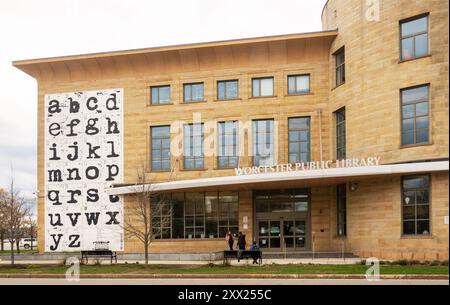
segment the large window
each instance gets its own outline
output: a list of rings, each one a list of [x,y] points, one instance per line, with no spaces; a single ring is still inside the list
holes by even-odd
[[[256,78],[252,79],[252,96],[255,97],[262,97],[273,96],[274,94],[274,81],[273,77],[267,77],[263,78]]]
[[[170,86],[166,85],[168,86],[157,86],[151,87],[151,104],[154,105],[165,104],[169,104],[170,102]]]
[[[223,238],[229,230],[233,233],[238,233],[238,211],[239,205],[238,194],[235,192],[195,192],[191,193],[184,193],[162,194],[152,197],[152,227],[154,239],[189,239],[212,238]]]
[[[204,84],[202,83],[193,83],[191,84],[184,84],[184,102],[188,103],[191,102],[199,102],[204,100]]]
[[[401,90],[402,118],[402,145],[406,145],[425,144],[429,142],[429,85],[413,88]]]
[[[430,179],[428,175],[421,175],[419,176],[407,176],[402,178],[402,197],[403,231],[403,235],[430,235]]]
[[[274,120],[254,120],[253,123],[253,165],[257,166],[268,165],[274,165]]]
[[[304,213],[308,212],[309,208],[309,189],[284,189],[282,190],[275,190],[255,191],[255,204],[257,213]]]
[[[238,159],[239,161],[238,152],[238,121],[229,121],[225,122],[218,122],[218,168],[234,168],[238,166]]]
[[[305,117],[303,118],[291,118],[288,120],[289,134],[289,163],[293,164],[295,163],[310,162],[310,117]]]
[[[429,54],[428,47],[428,16],[422,16],[417,18],[405,20],[400,22],[401,34],[401,60],[409,60],[425,56]]]
[[[341,160],[346,158],[346,117],[345,110],[344,108],[335,112],[336,126],[336,156],[337,160]]]
[[[190,124],[184,125],[184,169],[204,169],[204,131],[203,124],[198,124]]]
[[[305,94],[310,92],[310,76],[311,75],[308,74],[304,75],[294,75],[288,76],[288,94]]]
[[[335,75],[336,85],[337,86],[341,85],[345,83],[345,48],[341,48],[341,49],[337,51],[334,55],[335,59],[335,67],[336,71]]]
[[[346,184],[341,184],[337,186],[337,235],[340,236],[346,236],[347,232],[346,216],[347,208],[347,189]]]
[[[151,171],[170,171],[170,126],[156,126],[150,128],[151,150]]]
[[[220,100],[234,99],[238,98],[238,80],[229,80],[225,81],[218,81],[217,84],[217,99]]]

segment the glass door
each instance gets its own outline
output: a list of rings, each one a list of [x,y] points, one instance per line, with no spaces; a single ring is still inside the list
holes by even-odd
[[[283,251],[298,250],[306,249],[306,220],[258,220],[258,237],[259,247],[263,249]]]
[[[281,221],[277,220],[259,220],[258,223],[258,233],[259,247],[262,249],[276,249],[280,250],[281,248],[282,233],[281,230]]]
[[[306,245],[306,220],[283,220],[283,246],[286,251],[297,249],[298,250],[304,249]]]

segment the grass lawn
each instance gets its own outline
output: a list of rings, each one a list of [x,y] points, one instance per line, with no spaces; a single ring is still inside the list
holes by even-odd
[[[81,265],[81,274],[183,274],[365,274],[368,267],[364,265],[317,265],[303,264],[252,266],[230,266],[218,265],[214,266],[206,265],[147,265],[149,266],[134,264],[119,264],[115,265]],[[448,266],[425,266],[421,265],[413,266],[389,265],[381,265],[380,270],[381,274],[449,274]],[[18,265],[13,267],[4,265],[0,267],[0,273],[43,274],[65,274],[67,267],[59,265]]]

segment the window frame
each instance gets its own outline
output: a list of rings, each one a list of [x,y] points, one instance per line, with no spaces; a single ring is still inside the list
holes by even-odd
[[[153,126],[149,126],[150,139],[150,143],[149,148],[150,148],[149,159],[150,157],[149,167],[151,172],[167,172],[171,171],[171,167],[172,163],[171,160],[171,156],[170,154],[168,158],[169,162],[169,168],[167,169],[163,169],[162,166],[162,161],[166,159],[167,158],[162,158],[162,151],[163,151],[161,148],[161,162],[160,160],[161,165],[161,169],[154,169],[153,166],[153,128],[164,127],[168,127],[169,129],[169,136],[168,138],[170,143],[171,140],[170,125],[155,125]],[[168,139],[166,138],[156,138],[161,140],[164,139]],[[169,147],[169,155],[170,153],[170,145]],[[162,144],[161,147],[162,148]]]
[[[251,80],[251,98],[266,98],[275,97],[275,77],[273,76],[265,76],[261,77],[252,77]],[[261,80],[265,80],[263,79],[271,79],[272,81],[272,95],[261,95]],[[258,84],[260,95],[255,95],[255,94],[254,86],[253,85],[255,80],[258,80],[259,82],[259,86]]]
[[[217,88],[216,91],[216,96],[218,101],[222,101],[239,99],[239,79],[228,79],[224,80],[218,80],[216,83]],[[237,90],[237,92],[236,97],[227,97],[227,95],[226,84],[229,82],[236,82]],[[219,95],[219,84],[222,83],[224,84],[224,98],[220,98]]]
[[[345,46],[343,46],[333,53],[335,64],[334,72],[335,78],[335,88],[345,84],[346,82],[346,70],[345,66],[346,60]],[[342,82],[338,83],[338,79],[337,74],[338,76],[338,70],[339,70],[342,69],[343,71],[342,76]],[[339,55],[343,54],[343,61],[342,63],[338,65],[338,63],[337,59]]]
[[[236,158],[237,167],[238,165],[239,167],[239,160],[240,162],[239,153],[239,121],[237,120],[229,120],[227,121],[218,121],[217,124],[217,155],[216,159],[217,165],[217,169],[231,169],[236,168],[231,166],[230,165],[230,158]],[[234,156],[220,156],[220,148],[219,143],[221,143],[221,135],[219,131],[219,124],[225,124],[228,122],[232,122],[236,124],[236,143],[233,143],[236,148],[236,155]],[[227,158],[227,166],[220,166],[220,158]],[[227,134],[226,133],[222,136],[226,136]],[[221,130],[225,131],[225,128]]]
[[[414,174],[412,175],[405,175],[401,177],[400,181],[401,213],[401,226],[400,224],[401,236],[403,238],[432,238],[433,234],[432,233],[432,174]],[[417,221],[423,221],[427,219],[417,219],[417,203],[414,204],[415,208],[415,214],[414,218],[415,228],[415,234],[405,234],[404,231],[404,195],[405,191],[403,187],[404,180],[408,178],[415,178],[419,177],[428,177],[428,209],[429,213],[428,217],[429,229],[429,234],[417,234]],[[407,189],[415,191],[422,189],[414,189]]]
[[[306,73],[302,74],[291,74],[287,75],[287,95],[289,96],[302,95],[306,95],[311,94],[311,74],[309,73]],[[308,90],[304,92],[301,92],[297,91],[297,77],[304,77],[302,76],[307,76],[308,78]],[[295,92],[291,93],[290,92],[289,84],[289,80],[291,77],[295,77],[296,79],[295,81],[296,85]]]
[[[309,127],[307,131],[309,132],[309,136],[308,141],[303,141],[299,140],[294,142],[300,144],[300,143],[305,142],[309,143],[308,157],[308,161],[304,161],[307,162],[311,161],[311,116],[302,116],[300,117],[288,117],[288,125],[287,123],[288,131],[288,161],[290,164],[290,157],[291,153],[290,149],[291,139],[290,135],[291,131],[290,124],[290,120],[297,119],[308,119],[308,123]],[[300,132],[305,130],[307,129],[296,129],[292,131],[295,131]],[[302,153],[300,147],[299,149],[300,158],[301,160],[301,155]]]
[[[430,145],[432,143],[431,136],[431,86],[431,83],[422,84],[404,88],[399,89],[400,99],[400,148],[408,148],[413,147]],[[414,107],[414,116],[412,117],[414,120],[414,127],[413,131],[414,143],[410,144],[403,144],[403,120],[404,122],[403,115],[403,107],[405,106],[403,103],[403,92],[408,90],[417,89],[415,88],[427,87],[428,94],[428,98],[427,102],[428,106],[428,113],[426,117],[428,118],[428,141],[421,143],[416,143],[416,132],[417,134],[416,125],[416,107]],[[405,105],[414,105],[424,103],[424,101],[415,101]],[[424,115],[419,117],[425,117]]]
[[[204,144],[205,139],[204,132],[204,124],[203,122],[201,123],[187,123],[183,125],[183,170],[188,171],[203,170],[206,168],[205,165]],[[201,156],[195,156],[194,145],[193,141],[194,137],[193,133],[190,138],[192,139],[192,151],[194,155],[193,156],[189,156],[187,157],[192,158],[194,166],[192,168],[186,167],[186,156],[184,152],[185,152],[186,146],[186,134],[185,130],[186,126],[193,126],[194,129],[194,125],[201,125],[201,149],[203,150]],[[196,167],[195,164],[197,159],[202,159],[202,167]]]
[[[431,55],[430,48],[430,19],[429,17],[431,13],[427,12],[400,20],[399,21],[399,61],[400,63],[414,60],[430,56]],[[402,25],[406,23],[420,19],[425,17],[427,20],[427,28],[425,32],[420,32],[410,35],[403,37],[402,34]],[[427,33],[427,54],[419,56],[416,56],[415,37],[418,36],[423,35]],[[403,39],[414,38],[413,41],[414,57],[407,59],[403,59]]]
[[[334,111],[335,121],[335,146],[336,160],[342,160],[346,159],[347,155],[346,151],[347,141],[347,137],[346,120],[347,116],[345,107],[342,107]],[[338,140],[340,136],[339,127],[343,125],[344,127],[344,145],[338,146],[339,141]],[[339,122],[338,119],[340,113],[344,112],[344,118],[343,122]],[[342,154],[342,149],[343,151],[343,157]],[[342,139],[340,139],[341,141],[342,143]]]
[[[183,103],[189,104],[194,103],[205,102],[205,83],[203,82],[194,82],[190,83],[183,83],[182,89],[183,91]],[[194,86],[195,85],[202,85],[202,99],[197,100],[193,100],[192,97],[192,86]],[[187,100],[186,94],[185,90],[187,86],[190,86],[190,100]]]
[[[172,104],[171,97],[171,86],[170,84],[168,85],[162,85],[150,86],[150,106],[168,105]],[[166,102],[161,103],[159,98],[160,96],[160,90],[161,88],[165,88],[168,87],[169,89],[169,100]],[[153,94],[153,89],[158,89],[158,102],[156,103],[154,103]]]
[[[263,119],[253,119],[252,122],[252,165],[255,166],[261,166],[261,164],[256,164],[255,160],[257,156],[256,154],[257,150],[257,145],[258,143],[256,142],[257,136],[255,139],[255,132],[256,134],[255,126],[255,122],[266,121],[271,121],[272,123],[272,130],[273,128],[271,139],[272,137],[271,148],[271,154],[273,161],[274,165],[276,163],[275,156],[275,144],[276,140],[275,138],[276,134],[275,127],[275,119],[273,118],[267,119],[261,118]]]

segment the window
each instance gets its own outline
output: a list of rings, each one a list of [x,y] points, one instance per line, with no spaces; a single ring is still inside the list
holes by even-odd
[[[225,122],[219,122],[218,125],[218,168],[234,168],[238,166],[238,159],[239,161],[238,152],[238,121],[229,121]]]
[[[288,94],[302,94],[309,93],[310,91],[310,75],[291,75],[293,76],[288,76]]]
[[[265,78],[256,78],[252,79],[252,95],[253,97],[257,97],[274,96],[274,81],[273,77],[267,77]]]
[[[345,83],[345,50],[346,49],[342,48],[341,49],[337,51],[334,55],[335,55],[336,75],[336,87]]]
[[[184,102],[196,102],[203,101],[204,99],[204,84],[202,83],[194,83],[190,84],[184,84]]]
[[[346,158],[346,126],[345,121],[346,119],[345,110],[344,108],[335,112],[336,122],[336,156],[337,160],[341,160]]]
[[[203,140],[204,136],[203,131],[203,124],[188,124],[184,126],[184,169],[200,169],[204,168],[204,153]]]
[[[214,238],[223,238],[229,230],[233,233],[238,233],[238,212],[239,204],[238,193],[234,192],[193,192],[191,193],[169,193],[156,195],[151,198],[152,205],[152,230],[154,239],[191,239]]]
[[[151,87],[151,104],[153,105],[166,104],[170,104],[170,86],[166,85],[168,86],[157,86]]]
[[[346,184],[341,184],[337,186],[337,235],[340,236],[346,236],[346,220],[347,192],[347,188]]]
[[[428,55],[428,16],[424,16],[413,19],[405,20],[400,22],[401,34],[401,59],[403,61],[421,57]]]
[[[402,109],[401,113],[402,125],[402,145],[404,146],[408,145],[423,144],[429,143],[429,86],[428,85],[407,89],[403,89],[401,92],[401,104]]]
[[[273,120],[254,120],[253,123],[253,157],[254,155],[253,165],[257,166],[266,165],[274,165],[274,124]]]
[[[170,171],[170,126],[158,126],[156,127],[151,127],[150,131],[151,149],[151,171]]]
[[[309,209],[310,194],[308,189],[282,189],[280,190],[267,190],[255,191],[255,199],[256,213],[307,213]]]
[[[293,164],[295,163],[310,162],[310,120],[309,116],[304,118],[291,118],[288,120],[289,134],[288,136],[289,140],[289,163]]]
[[[238,80],[230,80],[226,81],[218,81],[217,84],[217,99],[220,100],[234,99],[238,98]]]
[[[403,235],[430,235],[430,177],[427,175],[422,175],[420,176],[407,176],[402,179],[402,202],[403,210],[402,208],[403,222]]]

